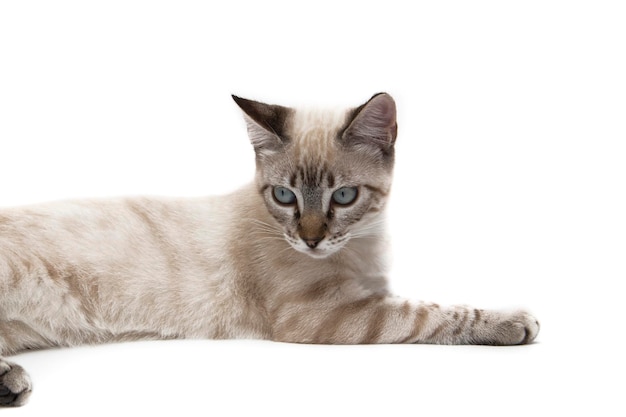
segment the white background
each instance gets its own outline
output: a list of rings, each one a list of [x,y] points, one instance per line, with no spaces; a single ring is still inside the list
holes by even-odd
[[[125,195],[195,196],[230,191],[252,179],[253,155],[241,116],[230,94],[286,105],[357,106],[378,91],[387,91],[397,99],[399,127],[395,183],[389,212],[393,250],[392,287],[397,294],[446,304],[463,303],[489,308],[526,307],[535,313],[543,325],[534,345],[508,348],[417,346],[304,346],[252,341],[184,341],[135,343],[23,353],[14,358],[30,372],[36,386],[29,405],[5,415],[151,415],[163,412],[178,415],[531,415],[624,415],[624,321],[622,281],[626,278],[626,29],[626,14],[619,2],[594,1],[340,2],[247,2],[127,1],[55,2],[8,1],[0,3],[0,207],[60,199]]]

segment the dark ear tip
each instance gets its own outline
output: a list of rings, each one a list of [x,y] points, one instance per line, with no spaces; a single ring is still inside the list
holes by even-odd
[[[231,93],[231,97],[240,108],[245,111],[251,107],[255,102],[252,101],[238,96]]]
[[[371,101],[375,99],[376,98],[380,98],[384,97],[387,101],[394,105],[395,105],[395,101],[392,96],[388,93],[384,92],[381,92],[377,93],[372,96],[369,101]]]

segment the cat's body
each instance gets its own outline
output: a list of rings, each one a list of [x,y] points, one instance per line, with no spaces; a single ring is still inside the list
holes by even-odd
[[[339,275],[363,282],[363,286],[382,294],[385,287],[383,271],[367,268],[377,263],[363,263],[362,259],[373,260],[383,253],[373,245],[360,245],[357,239],[330,264],[289,249],[289,243],[266,229],[271,220],[255,187],[250,185],[230,195],[192,200],[142,199],[62,203],[20,210],[14,221],[10,211],[4,211],[0,221],[0,250],[5,256],[0,265],[2,276],[0,318],[3,354],[30,348],[108,341],[112,338],[168,337],[175,338],[272,338],[271,312],[290,296],[300,292],[304,296],[309,287],[325,277]],[[30,326],[32,337],[7,338],[11,326],[24,330]],[[304,275],[314,270],[320,277],[313,280]]]
[[[362,106],[344,113],[302,112],[235,98],[246,114],[250,136],[257,155],[257,181],[227,196],[188,200],[138,198],[103,201],[57,203],[33,207],[0,210],[0,354],[5,355],[25,349],[146,338],[255,338],[304,343],[449,343],[518,344],[534,340],[539,326],[528,313],[487,311],[458,306],[445,308],[389,296],[385,276],[385,243],[382,214],[390,187],[396,129],[394,103],[390,96],[381,93]],[[22,368],[0,358],[0,405],[22,405],[30,393],[31,383]]]

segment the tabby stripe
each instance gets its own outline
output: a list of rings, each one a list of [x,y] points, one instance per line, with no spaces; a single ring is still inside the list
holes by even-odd
[[[388,195],[388,192],[383,190],[382,189],[371,185],[366,184],[362,186],[371,192],[382,196],[385,197]]]
[[[327,296],[336,291],[343,282],[347,281],[347,278],[332,277],[327,279],[323,279],[316,281],[307,287],[304,291],[298,292],[294,294],[290,294],[278,304],[291,301],[296,302],[303,302],[307,303],[317,301],[323,299]]]
[[[435,330],[429,335],[424,339],[428,341],[433,341],[448,325],[448,323],[444,322],[435,328]]]
[[[430,313],[428,309],[424,306],[419,306],[415,313],[414,325],[412,330],[410,334],[405,338],[398,343],[414,343],[421,333],[428,319]]]
[[[328,343],[339,342],[340,340],[335,337],[341,325],[353,316],[361,313],[367,307],[372,304],[379,303],[383,297],[377,296],[372,296],[350,303],[341,305],[332,310],[327,317],[322,323],[313,338],[318,343]]]
[[[457,335],[461,334],[464,329],[466,324],[469,317],[469,312],[466,310],[464,310],[463,315],[463,317],[460,322],[457,326],[453,333],[454,336],[459,336]],[[458,313],[455,313],[456,317],[457,319],[458,317]]]
[[[329,188],[333,188],[335,185],[335,180],[334,175],[330,172],[328,172],[327,176],[327,180],[328,186]]]
[[[369,321],[368,325],[368,329],[366,333],[364,338],[359,342],[362,344],[367,344],[376,343],[379,339],[381,335],[387,316],[387,307],[381,304],[374,311]]]
[[[472,328],[480,321],[481,317],[481,311],[478,309],[474,309],[474,316],[471,325]]]
[[[270,187],[270,185],[269,184],[265,184],[260,187],[259,192],[262,196],[263,195],[266,189]]]

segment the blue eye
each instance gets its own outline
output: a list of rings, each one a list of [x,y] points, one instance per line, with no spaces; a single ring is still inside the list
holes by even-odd
[[[290,190],[284,187],[278,186],[273,188],[273,193],[275,198],[279,203],[289,205],[296,203],[296,197],[294,193]]]
[[[342,187],[334,192],[332,197],[334,202],[341,205],[347,205],[353,202],[357,198],[358,191],[356,187]]]

